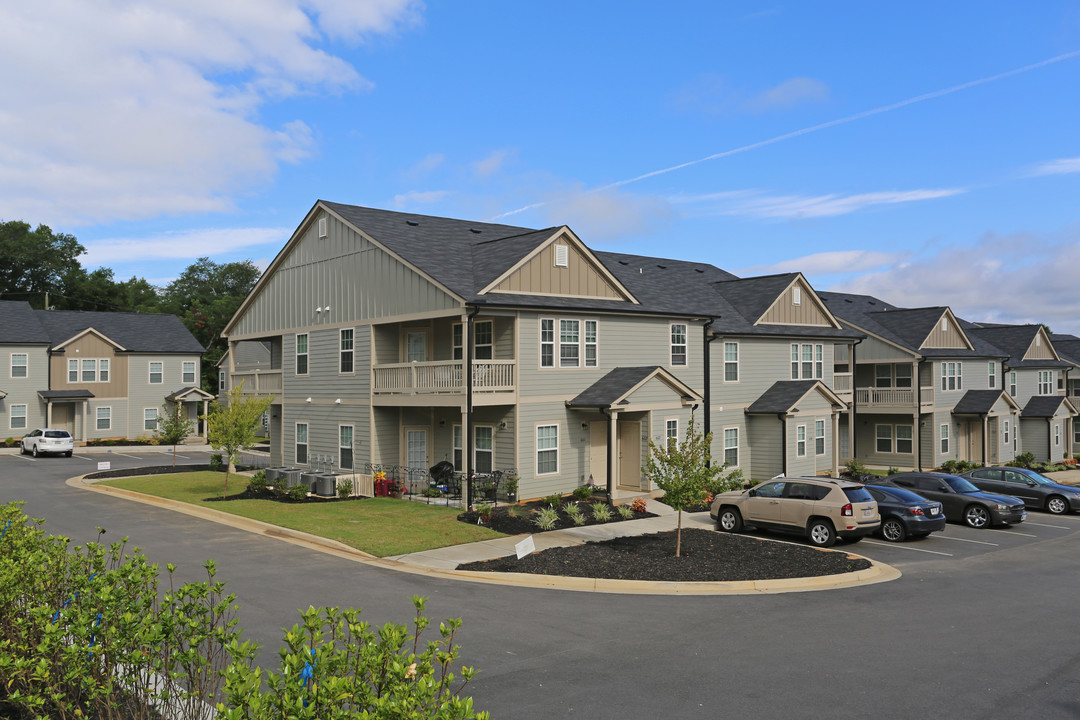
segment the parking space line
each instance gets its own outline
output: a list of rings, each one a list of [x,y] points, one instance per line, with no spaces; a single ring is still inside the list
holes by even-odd
[[[991,528],[987,529],[993,532],[1006,533],[1015,536],[1019,536],[1033,538],[1037,539],[1040,536],[1023,533],[1016,532],[1011,530],[1000,530]]]
[[[953,554],[912,547],[895,543],[887,543],[863,540],[863,542],[867,544],[885,547],[908,550],[953,557]]]
[[[157,454],[167,455],[168,456],[172,456],[172,453],[168,451],[161,451]],[[177,458],[190,459],[190,456],[176,455]]]
[[[992,546],[1000,546],[996,543],[960,538],[943,535],[939,535],[937,539],[951,540],[956,541],[964,542],[987,545]]]
[[[1063,526],[1051,525],[1039,523],[1026,522],[1025,524],[1034,526],[1051,528],[1060,529],[1074,529],[1067,526]]]
[[[24,455],[20,454],[11,456],[22,460],[34,462],[36,461],[34,458],[25,456],[26,455]]]
[[[140,456],[131,455],[120,453],[108,453],[112,455],[126,457],[135,459],[139,460],[143,460],[144,458]]]
[[[95,458],[85,455],[73,454],[73,457],[78,458],[85,460],[93,461],[96,459]]]

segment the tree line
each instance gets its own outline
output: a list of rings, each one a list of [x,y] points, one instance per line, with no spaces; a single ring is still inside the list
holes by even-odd
[[[41,223],[34,229],[24,221],[0,222],[0,300],[24,300],[37,309],[70,310],[175,314],[206,350],[203,360],[202,389],[217,394],[217,363],[228,347],[220,334],[260,276],[260,270],[250,261],[216,263],[205,257],[199,258],[166,287],[156,287],[140,276],[118,281],[111,269],[102,267],[88,272],[78,259],[87,251],[74,235],[55,232]]]

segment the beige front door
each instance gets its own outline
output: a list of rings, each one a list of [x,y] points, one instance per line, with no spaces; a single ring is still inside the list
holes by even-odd
[[[52,405],[51,422],[51,427],[58,429],[64,429],[74,436],[74,420],[73,405],[69,403],[57,403]]]
[[[608,422],[601,421],[590,423],[590,462],[589,471],[594,484],[603,486],[607,484],[608,468]]]
[[[639,490],[641,486],[641,421],[618,421],[618,488]]]
[[[975,421],[969,421],[966,423],[967,445],[967,454],[965,459],[969,461],[982,462],[982,427],[981,422]]]

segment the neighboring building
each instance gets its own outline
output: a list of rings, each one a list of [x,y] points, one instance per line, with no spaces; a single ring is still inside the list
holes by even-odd
[[[852,394],[840,393],[841,397],[851,398],[851,409],[843,421],[854,437],[850,454],[873,466],[924,469],[936,468],[949,459],[991,464],[1006,462],[1015,458],[1022,406],[1000,385],[1000,371],[1009,354],[980,337],[967,332],[948,307],[902,308],[867,295],[822,292],[829,310],[849,327],[868,336],[848,355],[845,346],[837,346],[837,367],[853,368]]]
[[[1051,334],[1050,338],[1061,359],[1068,361],[1072,366],[1064,371],[1066,395],[1073,406],[1080,410],[1080,339],[1074,335],[1062,334]],[[1080,424],[1075,417],[1072,424],[1071,451],[1074,456],[1080,454]]]
[[[1001,350],[1007,356],[1000,367],[1000,384],[1022,409],[1020,424],[1018,453],[1031,452],[1039,462],[1058,461],[1071,455],[1071,439],[1074,435],[1074,419],[1077,414],[1076,406],[1067,398],[1066,381],[1069,370],[1076,366],[1073,362],[1060,356],[1050,335],[1042,325],[1035,324],[1017,325],[978,323],[967,323],[967,332],[982,339]]]
[[[181,403],[187,415],[197,422],[199,436],[203,431],[197,415],[206,413],[206,403],[212,396],[198,388],[202,347],[174,315],[32,310],[26,302],[0,301],[0,350],[9,367],[0,381],[0,434],[16,438],[36,427],[45,426],[68,429],[79,443],[96,438],[135,438],[151,436],[156,431],[159,412],[165,401]]]
[[[709,264],[592,251],[566,226],[541,230],[384,211],[318,201],[224,330],[230,346],[222,388],[245,379],[244,391],[273,394],[270,416],[271,463],[365,471],[369,464],[404,466],[424,478],[429,467],[444,459],[463,472],[517,469],[522,498],[564,492],[590,481],[630,493],[652,490],[641,474],[650,445],[683,436],[691,416],[714,431],[713,457],[758,478],[781,472],[836,472],[839,453],[833,446],[843,403],[830,388],[833,346],[859,338],[833,318],[800,274],[741,280]],[[800,352],[800,366],[789,376],[793,344]],[[810,369],[803,373],[801,359],[805,345]]]

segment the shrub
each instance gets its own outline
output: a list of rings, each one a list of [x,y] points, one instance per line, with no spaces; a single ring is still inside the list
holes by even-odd
[[[260,470],[256,472],[248,482],[248,490],[253,493],[261,494],[267,492],[268,486],[264,472]]]
[[[620,505],[615,507],[621,518],[625,520],[633,518],[634,511],[628,506],[624,505]]]
[[[610,520],[612,511],[611,506],[602,502],[592,503],[591,507],[594,520],[601,522],[606,522]]]
[[[338,480],[336,487],[336,493],[339,499],[347,499],[352,496],[353,486],[352,480]]]
[[[588,500],[591,496],[593,492],[593,486],[586,484],[576,488],[572,491],[572,495],[576,500],[581,501]]]
[[[861,461],[856,458],[850,458],[845,464],[845,473],[851,477],[858,479],[870,473],[867,468]]]
[[[1019,467],[1029,468],[1035,461],[1034,453],[1029,451],[1020,454],[1016,456],[1015,460]]]
[[[544,497],[541,502],[541,504],[556,508],[557,508],[561,505],[562,501],[562,496],[558,494],[555,494]]]
[[[493,511],[493,507],[492,503],[482,502],[477,504],[476,510],[483,525],[489,525],[490,523]]]
[[[305,484],[300,484],[289,487],[287,493],[290,500],[297,502],[302,502],[307,500],[308,488]]]
[[[436,498],[443,497],[444,494],[442,490],[437,487],[427,487],[422,490],[420,494],[425,497],[432,498]]]
[[[550,505],[541,509],[534,520],[534,524],[542,530],[550,530],[554,529],[558,521],[558,513],[556,509]]]
[[[900,469],[896,467],[892,466],[891,465],[888,469],[887,474],[891,476],[899,473]]]
[[[212,453],[209,458],[209,465],[212,470],[220,470],[223,466],[223,458],[222,454],[218,453]]]
[[[949,460],[942,463],[940,467],[941,471],[945,473],[953,474],[957,472],[958,461],[954,460]]]
[[[643,513],[647,512],[647,501],[642,497],[638,497],[633,499],[630,505],[631,511],[635,513]]]

